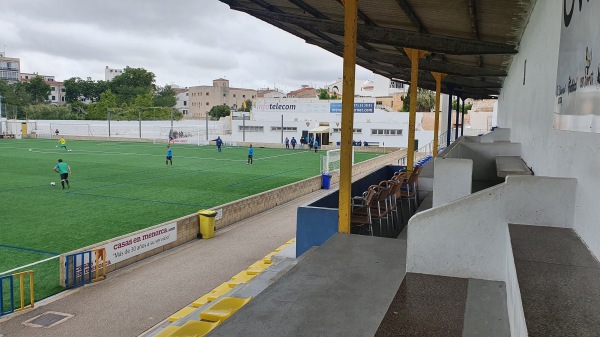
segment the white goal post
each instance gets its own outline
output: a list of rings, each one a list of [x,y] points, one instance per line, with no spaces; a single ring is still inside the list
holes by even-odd
[[[340,168],[340,157],[341,149],[335,149],[333,150],[328,150],[325,155],[321,157],[321,173],[327,173],[341,169]],[[356,163],[355,162],[354,151],[354,147],[352,150],[352,164]]]

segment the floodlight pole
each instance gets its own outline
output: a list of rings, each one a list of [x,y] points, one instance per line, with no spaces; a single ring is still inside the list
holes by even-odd
[[[108,126],[108,135],[110,139],[111,135],[111,123],[110,125],[111,117],[111,112],[108,108],[107,110]]]
[[[245,142],[245,114],[246,113],[242,112],[243,122],[243,129],[242,127],[243,133],[243,142]]]
[[[281,118],[281,143],[285,142],[284,141],[284,116],[282,113]]]
[[[207,112],[206,117],[206,139],[208,142],[209,138],[209,115]]]

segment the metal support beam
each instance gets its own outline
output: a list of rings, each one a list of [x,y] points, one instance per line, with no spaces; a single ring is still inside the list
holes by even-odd
[[[343,78],[342,112],[341,131],[340,170],[338,216],[338,231],[341,233],[350,233],[351,208],[352,166],[352,149],[354,106],[355,75],[356,59],[358,0],[345,0],[344,45]]]
[[[421,33],[413,31],[382,27],[376,27],[365,25],[359,25],[357,35],[360,42],[375,43],[398,47],[418,49],[455,55],[505,54],[509,55],[516,54],[517,50],[515,45],[481,41],[476,40]],[[312,18],[305,16],[295,15],[252,9],[245,7],[232,7],[233,9],[245,12],[269,23],[276,22],[295,25],[305,29],[344,37],[344,27],[343,22],[331,20]]]
[[[447,127],[446,140],[446,146],[447,148],[450,144],[451,138],[451,126],[453,102],[452,101],[453,93],[452,95],[453,90],[451,87],[450,89],[448,109]]]
[[[462,105],[462,110],[461,127],[461,136],[465,135],[464,134],[464,126],[465,108],[465,100],[463,100]]]
[[[452,75],[467,77],[481,77],[485,76],[496,77],[503,77],[507,76],[507,72],[501,69],[483,68],[470,65],[449,62],[436,60],[425,60],[419,63],[419,68],[425,71],[437,72]],[[379,52],[377,51],[357,50],[357,55],[360,59],[386,63],[395,67],[410,68],[410,60],[402,53]],[[309,43],[330,51],[337,55],[343,54],[343,49],[330,44],[317,41],[306,41]]]
[[[406,15],[407,15],[410,20],[416,27],[420,33],[427,33],[426,29],[420,20],[406,1],[407,0],[395,0],[396,2],[401,8]]]
[[[455,120],[455,142],[458,138],[459,128],[460,119],[459,121],[460,115],[460,105],[461,97],[459,96],[457,96],[457,106]],[[464,99],[463,101],[463,107],[464,105]]]
[[[417,92],[419,72],[418,69],[419,63],[419,59],[425,56],[427,52],[420,50],[407,48],[405,51],[411,60],[412,64],[410,91],[409,125],[409,127],[407,157],[407,173],[412,174],[414,164],[415,142],[416,108],[417,110]]]
[[[441,82],[446,75],[441,73],[432,72],[432,76],[436,79],[436,98],[435,113],[434,134],[433,158],[437,157],[439,145],[439,137],[440,109]]]

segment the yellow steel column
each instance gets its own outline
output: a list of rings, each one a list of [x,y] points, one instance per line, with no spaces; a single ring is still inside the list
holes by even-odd
[[[411,61],[411,73],[410,96],[409,123],[408,145],[407,156],[407,173],[412,174],[414,162],[414,155],[415,149],[414,145],[415,139],[416,110],[417,106],[418,69],[419,58],[423,57],[427,52],[416,49],[405,48],[405,51]]]
[[[339,195],[339,210],[338,231],[341,233],[350,233],[351,207],[352,148],[353,128],[354,104],[355,75],[356,57],[357,29],[357,15],[358,11],[357,4],[358,0],[344,0],[345,9],[344,38],[343,85],[342,108],[341,133],[340,170]]]
[[[432,72],[432,74],[436,81],[436,97],[435,114],[434,135],[433,158],[437,157],[439,144],[439,129],[440,107],[441,81],[447,75],[442,73]]]

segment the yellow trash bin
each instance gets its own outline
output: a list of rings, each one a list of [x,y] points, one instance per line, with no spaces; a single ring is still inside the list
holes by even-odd
[[[217,212],[210,210],[201,210],[198,212],[199,216],[200,232],[197,237],[207,239],[214,237],[215,223],[215,219]]]

